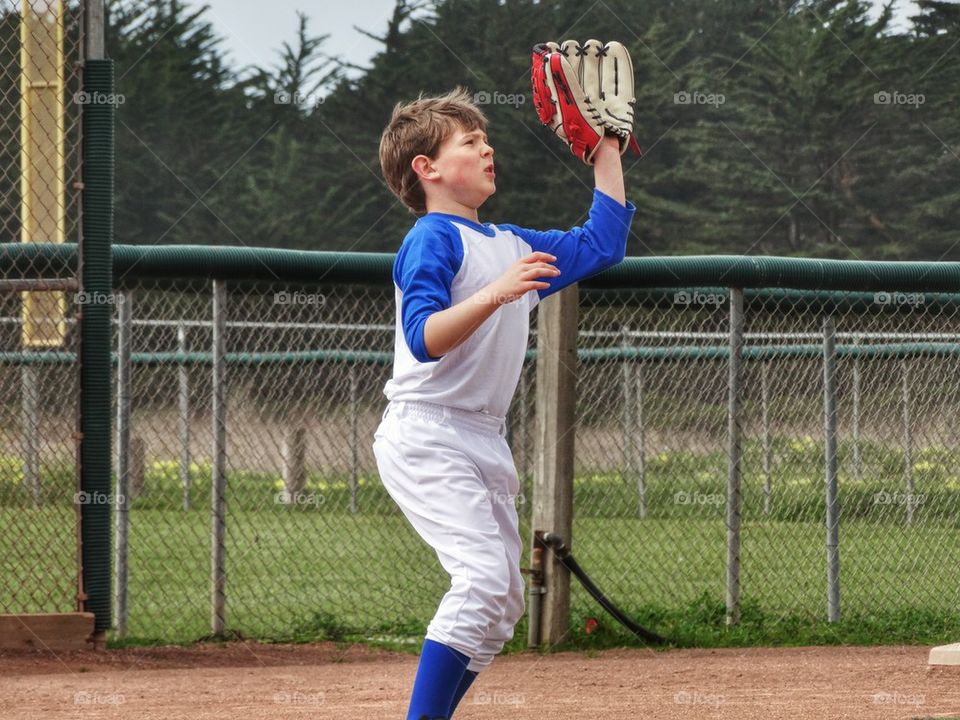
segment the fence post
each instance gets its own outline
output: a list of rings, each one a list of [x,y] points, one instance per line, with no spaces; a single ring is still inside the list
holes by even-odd
[[[37,379],[37,368],[33,365],[28,363],[21,366],[22,440],[22,445],[24,457],[23,468],[24,483],[31,496],[34,507],[40,507],[42,503],[42,493],[40,479],[37,444],[37,439],[39,435],[39,426],[38,407],[39,403]]]
[[[740,619],[740,563],[742,448],[743,409],[742,402],[742,357],[744,322],[743,288],[731,288],[730,307],[728,414],[728,475],[727,498],[727,556],[726,579],[726,624],[736,625]]]
[[[281,496],[284,504],[296,506],[300,501],[300,495],[303,491],[306,482],[305,461],[305,427],[295,427],[289,429],[283,443],[282,454],[282,472],[285,491]]]
[[[572,543],[572,501],[574,458],[575,399],[577,367],[576,345],[578,306],[578,288],[574,284],[539,305],[537,334],[536,457],[533,498],[532,532],[552,532],[562,536],[569,548]],[[569,629],[570,575],[553,553],[546,553],[543,560],[545,594],[542,603],[538,637],[533,628],[536,618],[531,618],[531,637],[551,646],[565,639]]]
[[[623,403],[622,418],[623,446],[623,477],[628,485],[634,477],[634,448],[635,426],[633,414],[634,410],[633,385],[630,374],[630,362],[626,356],[629,340],[629,325],[624,325],[621,329],[621,386],[620,395]]]
[[[180,455],[180,474],[183,496],[182,502],[184,511],[189,511],[190,507],[190,438],[189,375],[186,359],[187,348],[186,327],[182,322],[178,325],[177,332],[178,351],[183,359],[178,365],[178,392]]]
[[[638,440],[637,457],[638,475],[639,517],[644,520],[648,515],[647,493],[645,473],[645,452],[646,448],[645,435],[644,396],[644,384],[643,363],[642,359],[638,357],[635,370],[635,381],[636,421]]]
[[[112,490],[112,425],[111,310],[108,303],[85,303],[79,313],[80,338],[79,363],[80,387],[78,472],[81,492],[110,494]],[[112,102],[84,105],[82,116],[82,237],[79,249],[80,292],[107,297],[112,291],[112,261],[114,181],[114,140],[115,106]],[[113,593],[112,589],[113,517],[108,504],[82,504],[79,529],[81,580],[78,608],[95,614],[93,646],[105,647],[106,633],[112,626]],[[114,65],[104,54],[104,0],[89,0],[85,3],[83,88],[84,92],[111,95],[114,90]]]
[[[521,481],[526,492],[526,484],[529,478],[529,451],[528,447],[529,437],[529,430],[528,426],[529,420],[528,405],[529,401],[528,394],[529,392],[527,374],[528,370],[525,363],[521,366],[520,383],[520,417],[519,421],[521,454]]]
[[[914,515],[914,494],[915,488],[913,470],[913,447],[911,427],[911,396],[910,367],[907,359],[901,359],[902,376],[902,407],[904,462],[904,476],[906,492],[906,521],[908,525],[913,523]]]
[[[852,445],[854,480],[858,481],[862,480],[862,467],[860,441],[861,397],[861,375],[859,351],[860,340],[859,336],[854,336],[853,341],[854,349],[852,377]]]
[[[763,471],[764,475],[763,498],[763,514],[769,514],[771,510],[772,498],[772,458],[769,410],[769,369],[770,361],[761,361],[761,401],[763,444]]]
[[[823,320],[824,425],[825,435],[825,500],[827,579],[827,613],[829,622],[837,622],[840,618],[839,513],[837,481],[837,437],[835,324],[831,315]]]
[[[127,291],[118,295],[120,301],[117,307],[118,315],[117,352],[118,356],[117,377],[117,486],[115,500],[116,545],[115,550],[116,579],[115,596],[115,625],[117,636],[122,639],[127,633],[128,609],[128,546],[130,483],[131,388],[132,306],[132,292]]]
[[[146,472],[146,443],[142,436],[131,435],[129,445],[128,483],[127,488],[130,499],[135,499],[144,493],[146,488],[145,482]]]
[[[214,636],[222,636],[225,628],[225,563],[226,465],[226,394],[225,390],[226,306],[227,301],[226,286],[224,280],[213,280],[212,322],[213,328],[212,351],[212,425],[213,437],[212,460],[212,515],[211,538],[211,600],[212,606],[211,631]]]
[[[349,363],[350,414],[351,450],[352,455],[351,460],[349,511],[355,514],[358,510],[357,496],[358,492],[358,466],[359,462],[358,453],[359,442],[358,437],[358,390],[355,364]]]

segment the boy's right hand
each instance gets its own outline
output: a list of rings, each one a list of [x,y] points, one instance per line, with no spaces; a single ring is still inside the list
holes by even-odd
[[[537,279],[542,277],[552,278],[560,275],[560,270],[550,263],[554,262],[558,259],[549,253],[537,251],[522,258],[507,269],[502,276],[488,286],[486,290],[496,304],[501,305],[515,301],[529,291],[549,288],[550,284]]]

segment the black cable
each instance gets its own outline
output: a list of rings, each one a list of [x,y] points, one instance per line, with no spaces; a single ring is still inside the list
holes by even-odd
[[[639,625],[611,602],[593,582],[575,559],[564,543],[561,537],[553,533],[547,533],[543,538],[543,543],[553,549],[559,562],[578,579],[590,595],[613,617],[625,627],[639,637],[652,644],[664,644],[668,641],[658,634]]]

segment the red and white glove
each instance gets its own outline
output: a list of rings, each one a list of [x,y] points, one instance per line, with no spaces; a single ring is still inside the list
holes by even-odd
[[[626,48],[620,42],[610,42],[605,45],[596,40],[589,40],[582,45],[571,39],[559,45],[553,41],[539,44],[533,48],[532,61],[533,100],[539,119],[569,146],[575,155],[589,165],[593,165],[593,157],[605,134],[618,137],[621,156],[630,146],[639,156],[641,149],[632,133],[635,99],[632,61]]]

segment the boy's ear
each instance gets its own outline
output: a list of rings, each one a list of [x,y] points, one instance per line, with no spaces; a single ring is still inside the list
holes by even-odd
[[[419,154],[412,159],[411,163],[411,167],[421,180],[428,180],[437,178],[440,172],[434,167],[433,162],[427,155]]]

